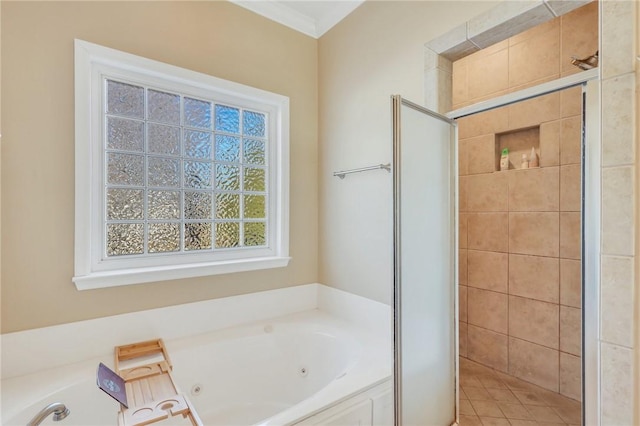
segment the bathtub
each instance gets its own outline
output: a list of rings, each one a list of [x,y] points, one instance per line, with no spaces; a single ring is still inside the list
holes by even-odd
[[[375,387],[389,386],[392,366],[389,337],[315,309],[189,337],[165,340],[173,365],[173,376],[182,393],[191,400],[205,426],[260,425],[264,426],[294,424],[303,421]],[[24,425],[42,408],[52,402],[63,402],[72,412],[63,422],[53,422],[49,417],[43,424],[90,426],[117,424],[118,405],[95,386],[95,369],[100,361],[113,367],[112,357],[102,357],[9,379],[2,380],[2,425]],[[188,424],[182,419],[159,424]]]

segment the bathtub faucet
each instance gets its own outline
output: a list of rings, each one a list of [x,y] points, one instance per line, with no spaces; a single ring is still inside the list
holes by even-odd
[[[53,413],[53,421],[58,421],[62,420],[67,417],[70,413],[69,409],[63,404],[59,402],[57,402],[49,405],[41,410],[26,426],[36,426],[46,419],[49,415]]]

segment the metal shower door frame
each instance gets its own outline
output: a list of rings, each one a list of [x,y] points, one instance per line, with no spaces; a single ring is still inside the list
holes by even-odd
[[[401,107],[405,106],[451,125],[453,129],[450,142],[450,180],[452,194],[450,207],[454,218],[451,231],[451,246],[450,261],[453,295],[453,320],[454,386],[454,402],[455,418],[453,424],[457,424],[459,416],[458,398],[457,394],[459,387],[459,333],[458,290],[457,286],[458,278],[458,225],[458,135],[457,122],[453,119],[428,109],[405,99],[398,95],[391,95],[393,144],[393,211],[394,225],[393,236],[394,246],[393,315],[394,334],[393,339],[394,375],[394,426],[402,426],[402,358],[401,354],[402,332],[402,321],[401,317],[402,307],[402,288],[401,284],[402,272],[400,265],[402,253],[401,248],[401,236],[402,224],[400,219],[401,183],[401,137]]]

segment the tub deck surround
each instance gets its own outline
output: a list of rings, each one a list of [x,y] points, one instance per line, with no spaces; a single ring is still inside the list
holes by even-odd
[[[20,333],[3,340],[2,351],[10,353],[9,362],[3,366],[6,377],[2,381],[2,425],[22,424],[48,403],[59,399],[69,406],[72,414],[65,422],[69,424],[116,424],[117,403],[96,388],[95,369],[100,361],[112,367],[113,347],[104,342],[118,337],[116,333],[97,333],[108,327],[110,320],[127,322],[139,337],[118,339],[117,344],[123,344],[158,337],[145,321],[151,318],[171,318],[183,325],[183,335],[179,337],[177,325],[172,336],[164,339],[174,366],[173,375],[180,390],[190,398],[204,424],[292,424],[376,385],[389,384],[391,369],[390,311],[388,306],[318,284],[249,295],[211,301],[217,307],[206,306],[206,302],[156,310],[120,316],[91,321],[97,330],[91,339],[84,334],[89,328],[81,322]],[[47,369],[48,360],[16,362],[18,349],[7,344],[26,343],[30,337],[47,333],[73,340],[84,359],[73,358],[64,365],[63,353],[52,353],[58,365]],[[204,308],[247,312],[243,322],[236,316],[236,326],[222,326],[229,321],[216,322],[198,312]],[[195,317],[208,322],[208,331],[201,324],[193,334],[189,324]],[[41,342],[32,340],[30,352],[47,353]],[[99,354],[94,356],[79,344],[84,338]],[[255,416],[241,419],[233,416],[251,412],[248,407],[253,407]],[[349,307],[351,312],[340,314],[341,307]],[[285,315],[273,315],[278,309]]]

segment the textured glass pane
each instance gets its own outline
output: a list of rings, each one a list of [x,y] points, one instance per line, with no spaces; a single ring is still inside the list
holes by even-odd
[[[180,192],[174,191],[148,190],[148,215],[150,219],[180,219]]]
[[[265,196],[259,195],[244,195],[244,218],[265,218]]]
[[[142,152],[144,148],[144,122],[114,117],[107,117],[107,149],[133,151]]]
[[[143,190],[123,189],[108,189],[107,194],[107,220],[139,220],[143,219]]]
[[[188,161],[184,161],[185,187],[200,189],[211,187],[211,163],[206,162]]]
[[[180,123],[180,96],[148,89],[148,119],[151,120],[170,124],[179,125]]]
[[[180,155],[180,128],[151,123],[148,123],[148,148],[150,153],[169,155]]]
[[[163,252],[171,252],[178,251],[180,247],[180,239],[179,224],[175,223],[159,223],[157,224],[149,224],[148,250],[150,253]]]
[[[247,167],[244,171],[244,191],[265,191],[265,169],[255,168],[251,168]]]
[[[184,240],[185,250],[195,250],[210,249],[212,240],[211,231],[211,223],[186,223],[184,230]]]
[[[144,156],[115,153],[108,153],[108,161],[107,172],[108,176],[107,180],[109,184],[142,186],[144,183]]]
[[[216,172],[215,179],[216,184],[216,188],[220,190],[240,190],[240,185],[239,174],[240,168],[237,166],[233,166],[222,164],[216,164],[215,168]]]
[[[228,136],[220,135],[216,135],[215,156],[216,161],[235,162],[239,162],[240,149],[240,145],[239,138]]]
[[[211,159],[212,143],[211,133],[207,132],[201,132],[197,131],[185,130],[184,147],[185,155],[191,157],[207,159]]]
[[[107,256],[115,256],[131,254],[138,254],[143,253],[143,249],[144,245],[143,240],[144,232],[142,224],[107,224]]]
[[[177,187],[180,185],[179,160],[173,159],[154,157],[148,157],[148,185],[152,187]]]
[[[240,113],[239,109],[221,105],[215,105],[215,112],[216,116],[215,121],[215,130],[220,131],[231,133],[239,133]]]
[[[240,194],[222,193],[217,193],[215,197],[216,219],[229,219],[240,218]]]
[[[123,83],[107,80],[107,113],[143,119],[144,117],[144,88]]]
[[[243,134],[251,136],[264,137],[265,135],[265,116],[264,114],[248,111],[243,111]]]
[[[244,162],[249,164],[264,165],[265,163],[265,142],[256,140],[248,139],[244,139]]]
[[[216,248],[228,248],[235,247],[239,246],[239,232],[240,228],[239,223],[233,222],[227,222],[223,223],[215,223],[216,239]]]
[[[212,211],[212,202],[211,193],[207,192],[184,192],[184,217],[187,219],[210,219],[212,216],[211,209]]]
[[[211,104],[208,102],[198,100],[184,97],[184,116],[185,118],[184,123],[186,126],[211,129]]]
[[[244,222],[244,246],[264,246],[266,243],[266,224],[263,222]]]

